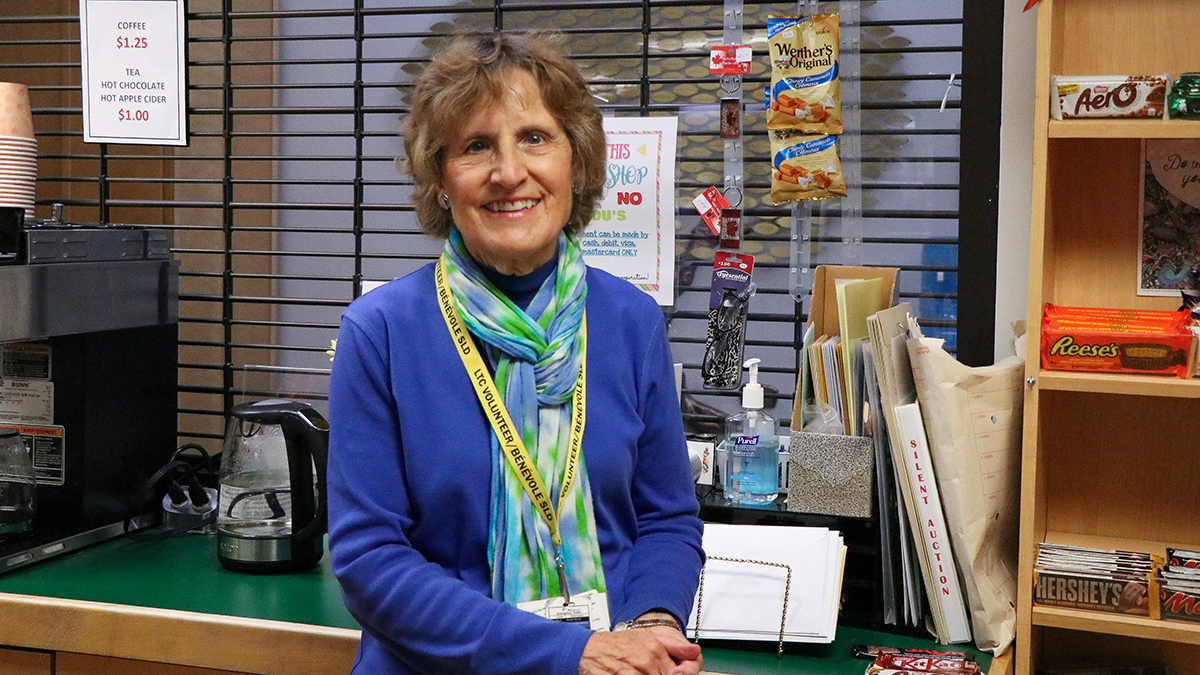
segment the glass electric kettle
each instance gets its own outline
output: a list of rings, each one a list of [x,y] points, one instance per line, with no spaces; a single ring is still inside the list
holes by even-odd
[[[298,571],[314,566],[322,557],[327,523],[325,477],[329,427],[327,421],[311,406],[295,401],[272,399],[232,407],[221,462],[217,527],[218,559],[225,568],[235,571],[254,573],[276,573]]]

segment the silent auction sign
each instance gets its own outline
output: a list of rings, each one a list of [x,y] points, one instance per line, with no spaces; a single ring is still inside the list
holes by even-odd
[[[187,145],[184,11],[184,0],[84,0],[80,5],[83,89],[84,142],[174,145]]]

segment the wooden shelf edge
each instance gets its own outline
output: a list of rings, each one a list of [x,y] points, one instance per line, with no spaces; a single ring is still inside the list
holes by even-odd
[[[1184,379],[1173,376],[1143,375],[1041,370],[1037,378],[1037,385],[1041,390],[1086,392],[1181,398],[1200,398],[1200,379]]]
[[[1168,620],[1156,620],[1145,617],[1131,616],[1062,608],[1033,606],[1033,622],[1035,626],[1049,627],[1131,637],[1200,645],[1200,623],[1192,623]]]
[[[333,672],[348,672],[356,656],[361,631],[302,624],[51,598],[0,593],[0,625],[5,626],[4,643],[10,646],[105,656],[263,675],[318,675]],[[214,644],[226,645],[221,649],[213,649]]]
[[[1049,138],[1193,138],[1200,137],[1200,121],[1188,120],[1164,120],[1156,119],[1134,120],[1108,119],[1086,119],[1082,120],[1049,120],[1048,134]]]
[[[1015,663],[1014,656],[1015,647],[1011,646],[1000,654],[993,657],[990,667],[988,671],[988,675],[1013,675]]]

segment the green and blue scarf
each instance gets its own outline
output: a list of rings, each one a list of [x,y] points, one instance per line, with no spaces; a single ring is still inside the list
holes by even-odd
[[[468,251],[457,228],[452,228],[441,257],[455,305],[469,331],[482,343],[507,410],[559,510],[564,560],[571,593],[605,589],[590,487],[582,452],[578,461],[577,477],[565,498],[559,494],[567,460],[573,392],[583,356],[583,338],[580,334],[587,288],[586,269],[578,240],[561,232],[557,240],[557,269],[546,279],[525,311],[518,307],[486,277]],[[562,595],[549,529],[523,489],[518,476],[502,454],[494,431],[490,436],[493,460],[489,547],[493,598],[513,604]]]

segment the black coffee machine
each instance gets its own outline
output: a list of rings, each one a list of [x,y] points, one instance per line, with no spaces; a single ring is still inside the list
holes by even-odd
[[[30,221],[0,208],[0,387],[21,386],[38,393],[22,407],[0,405],[0,426],[17,427],[34,455],[37,509],[31,533],[0,539],[0,573],[120,534],[141,488],[169,459],[177,444],[178,261],[169,260],[167,247],[146,243],[165,240],[166,231],[154,228],[85,226],[58,221]]]

